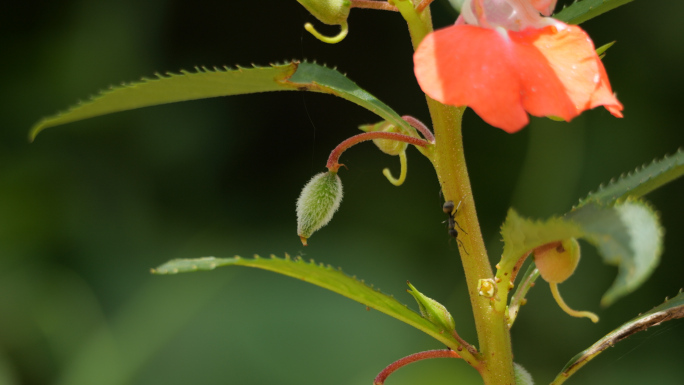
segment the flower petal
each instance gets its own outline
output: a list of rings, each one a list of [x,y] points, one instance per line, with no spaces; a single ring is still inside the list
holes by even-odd
[[[436,31],[425,38],[414,55],[415,73],[422,90],[434,99],[446,104],[471,107],[485,122],[509,132],[516,132],[525,126],[529,120],[525,109],[531,109],[535,115],[556,115],[571,120],[574,108],[565,94],[563,86],[557,79],[541,53],[530,43],[516,44],[503,29],[494,30],[465,25],[458,25]]]
[[[563,84],[569,97],[573,101],[578,114],[585,110],[604,105],[615,117],[622,117],[622,105],[613,94],[605,69],[595,50],[593,43],[586,33],[580,28],[576,26],[569,26],[558,23],[562,28],[546,27],[531,43],[541,51],[558,78]]]
[[[530,0],[530,1],[534,8],[538,10],[541,13],[546,16],[550,16],[553,12],[555,8],[557,0]]]
[[[425,38],[414,54],[414,69],[420,87],[432,98],[446,104],[471,107],[485,122],[509,132],[517,132],[529,122],[526,111],[535,116],[556,116],[568,121],[588,109],[603,105],[615,116],[621,117],[622,106],[612,93],[604,67],[595,52],[593,44],[586,34],[578,27],[568,26],[559,22],[543,28],[528,28],[520,32],[506,31],[502,28],[490,29],[467,25],[455,25],[432,33]]]

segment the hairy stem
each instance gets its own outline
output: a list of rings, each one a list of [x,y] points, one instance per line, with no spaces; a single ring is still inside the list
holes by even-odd
[[[440,350],[434,350],[415,353],[400,359],[391,364],[378,374],[374,380],[373,385],[382,385],[389,375],[400,368],[414,362],[426,359],[437,358],[461,358],[459,354],[452,350],[448,349],[444,349]]]
[[[427,126],[417,119],[408,115],[402,116],[403,121],[404,120],[421,133],[426,140],[432,144],[434,144],[435,140],[433,133],[427,128]]]
[[[351,0],[351,8],[357,8],[372,9],[381,10],[394,11],[398,11],[397,8],[384,1],[366,0]]]
[[[416,7],[416,11],[419,12],[421,12],[433,2],[435,0],[422,0]]]
[[[480,228],[465,160],[461,130],[462,116],[466,107],[446,106],[426,96],[432,120],[436,144],[427,149],[426,154],[433,164],[446,201],[462,201],[462,208],[458,210],[457,218],[466,235],[461,237],[462,245],[468,253],[461,253],[461,260],[464,268],[468,290],[475,320],[481,357],[476,366],[486,385],[510,385],[515,383],[514,377],[510,333],[506,324],[505,311],[498,311],[492,304],[491,299],[479,295],[478,286],[479,279],[493,279],[493,273]],[[408,25],[414,49],[418,47],[423,38],[432,31],[430,8],[425,8],[419,13],[410,0],[390,0],[397,6]]]
[[[331,153],[328,159],[326,166],[330,171],[336,172],[341,165],[338,161],[342,153],[349,148],[361,142],[376,139],[388,139],[407,143],[422,147],[426,147],[429,143],[422,139],[402,134],[390,132],[377,131],[360,134],[350,137],[338,145]]]

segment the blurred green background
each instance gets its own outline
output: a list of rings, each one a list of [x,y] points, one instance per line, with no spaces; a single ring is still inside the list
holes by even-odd
[[[296,1],[64,0],[6,3],[0,16],[2,96],[0,128],[0,384],[118,385],[123,384],[368,384],[385,365],[412,352],[441,347],[426,335],[380,313],[316,287],[271,273],[241,268],[174,276],[151,276],[148,270],[172,258],[287,253],[339,266],[415,307],[406,291],[405,280],[449,307],[463,338],[476,340],[456,246],[445,231],[438,184],[428,162],[410,149],[408,181],[396,189],[381,176],[382,167],[398,168],[398,162],[366,143],[343,155],[345,199],[332,223],[315,235],[305,249],[296,235],[294,205],[302,185],[323,168],[330,149],[377,117],[343,100],[312,93],[277,93],[205,100],[137,110],[48,129],[31,145],[26,139],[30,125],[112,85],[161,72],[207,66],[260,64],[305,58],[334,66],[399,112],[429,121],[424,99],[412,75],[411,49],[404,23],[396,13],[352,10],[349,36],[337,46],[322,44],[303,30],[303,23],[313,21],[319,30],[332,34],[338,29],[320,25]],[[602,182],[675,150],[684,143],[682,112],[684,81],[684,3],[640,0],[584,24],[598,46],[617,39],[604,61],[614,89],[625,106],[625,119],[615,119],[600,107],[567,124],[537,119],[515,136],[485,125],[470,111],[465,120],[466,153],[481,221],[493,261],[500,251],[498,228],[509,206],[536,218],[564,212]],[[568,317],[555,305],[545,284],[537,284],[513,331],[516,360],[530,370],[539,384],[548,383],[568,359],[626,320],[676,294],[684,284],[684,184],[680,179],[647,197],[659,211],[667,232],[662,263],[644,287],[607,309],[599,309],[599,298],[615,277],[616,269],[602,265],[593,248],[585,244],[583,259],[576,274],[560,287],[568,303],[577,309],[598,311],[600,324]],[[602,354],[567,384],[680,384],[684,382],[684,322],[678,320],[637,335]],[[390,378],[388,384],[478,384],[477,373],[458,360],[432,360],[406,367]],[[448,25],[455,18],[443,2],[432,5],[437,24]]]

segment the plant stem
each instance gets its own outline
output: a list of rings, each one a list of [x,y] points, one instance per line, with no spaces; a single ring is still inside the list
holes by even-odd
[[[419,12],[421,12],[433,2],[435,0],[423,0],[416,6],[416,10]]]
[[[441,350],[434,350],[415,353],[400,359],[391,364],[377,375],[373,383],[375,385],[382,385],[389,375],[400,368],[414,362],[421,360],[435,358],[461,358],[457,352],[449,349],[443,349]]]
[[[402,116],[402,118],[408,123],[423,135],[423,136],[429,143],[434,144],[435,140],[434,136],[430,130],[421,122],[417,119],[409,115]]]
[[[483,367],[478,368],[486,385],[513,383],[512,351],[509,332],[505,320],[505,312],[497,312],[490,299],[479,295],[477,288],[479,280],[493,278],[493,274],[484,243],[480,228],[465,161],[461,131],[461,118],[465,108],[448,107],[427,97],[428,103],[432,117],[436,140],[432,159],[442,190],[445,200],[462,201],[461,207],[457,212],[459,224],[467,234],[459,238],[469,254],[461,253],[461,258],[465,273],[467,285],[476,324],[480,351],[483,358]]]
[[[462,201],[462,205],[457,214],[460,225],[466,234],[459,238],[468,254],[461,252],[461,258],[465,273],[467,285],[476,326],[482,360],[477,367],[486,385],[511,385],[515,383],[514,377],[510,334],[506,324],[505,311],[496,311],[490,299],[479,295],[477,288],[480,279],[493,279],[493,272],[486,250],[476,212],[474,199],[466,165],[461,130],[462,116],[466,107],[446,106],[426,96],[432,120],[435,139],[435,145],[428,148],[427,154],[434,166],[445,200]],[[432,29],[430,9],[426,7],[420,14],[409,0],[392,0],[408,24],[414,50]]]
[[[407,143],[422,147],[428,146],[428,141],[418,138],[398,133],[379,131],[374,131],[356,135],[349,138],[342,142],[333,150],[329,156],[326,166],[330,171],[336,172],[341,165],[338,161],[342,153],[349,148],[361,142],[376,139],[385,139],[398,141]]]
[[[366,0],[351,0],[351,8],[357,8],[372,9],[381,10],[394,11],[398,11],[398,9],[384,1]]]

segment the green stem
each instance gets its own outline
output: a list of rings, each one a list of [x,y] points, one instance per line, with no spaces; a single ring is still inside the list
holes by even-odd
[[[506,324],[505,311],[498,311],[492,304],[491,299],[479,295],[477,288],[480,279],[490,279],[494,277],[485,246],[476,212],[474,199],[466,165],[461,130],[462,117],[465,107],[446,106],[428,97],[427,101],[432,120],[435,137],[435,145],[428,148],[426,154],[433,164],[441,186],[445,201],[462,202],[456,218],[466,234],[459,238],[468,254],[461,252],[461,258],[465,273],[467,285],[476,325],[482,360],[476,365],[486,385],[511,385],[515,383],[514,377],[510,333]],[[398,9],[408,24],[414,50],[432,29],[432,25],[429,8],[425,8],[422,12],[417,12],[410,0],[390,0]]]
[[[506,325],[505,312],[497,311],[489,298],[478,295],[478,283],[480,279],[492,279],[493,275],[479,224],[464,155],[461,131],[461,119],[464,109],[447,106],[428,98],[428,103],[433,121],[433,126],[436,139],[431,159],[437,173],[445,200],[461,201],[461,207],[458,211],[457,221],[467,234],[459,238],[469,254],[461,253],[461,258],[465,273],[467,285],[476,325],[480,350],[483,361],[478,369],[487,385],[514,383],[510,334]]]

